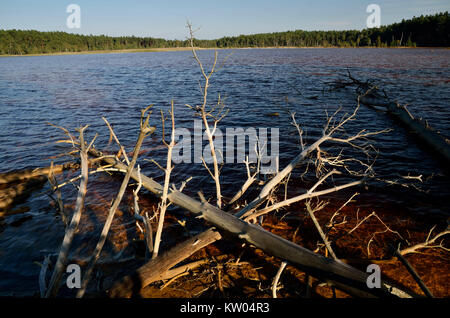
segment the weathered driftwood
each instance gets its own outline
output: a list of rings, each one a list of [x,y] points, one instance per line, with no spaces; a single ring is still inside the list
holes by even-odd
[[[44,184],[47,179],[43,176],[37,176],[29,179],[21,180],[22,182],[15,184],[7,184],[8,187],[0,190],[0,209],[6,209],[21,201],[23,199],[27,197],[36,189],[40,187]],[[8,214],[8,211],[0,211],[0,217]]]
[[[80,145],[81,173],[82,177],[81,177],[78,195],[76,201],[75,211],[72,217],[70,224],[66,230],[55,267],[51,277],[49,285],[45,295],[46,298],[55,297],[58,291],[60,282],[66,266],[67,258],[73,238],[78,227],[82,212],[84,208],[84,202],[87,190],[88,172],[88,154],[85,145],[83,133],[87,126],[79,129],[80,137]]]
[[[205,264],[209,262],[209,260],[207,259],[201,259],[203,260],[196,261],[183,265],[178,266],[171,269],[162,274],[159,278],[159,280],[165,280],[172,279],[195,269],[200,266]],[[217,237],[218,241],[219,237]],[[214,242],[209,243],[210,244]]]
[[[446,138],[430,127],[428,125],[425,121],[416,119],[408,110],[405,106],[400,105],[399,103],[395,102],[388,98],[387,94],[383,91],[384,94],[380,94],[378,87],[374,85],[369,81],[363,82],[353,77],[348,69],[348,73],[347,75],[351,81],[346,84],[351,85],[357,85],[358,98],[360,102],[366,105],[374,107],[382,107],[386,109],[388,113],[403,124],[421,140],[431,148],[441,155],[445,160],[450,161],[450,143]]]
[[[150,116],[149,113],[144,121],[143,119],[144,115],[148,108],[142,111],[141,116],[140,132],[135,146],[131,163],[126,168],[127,171],[123,180],[116,198],[111,206],[99,239],[90,262],[89,263],[82,280],[81,287],[78,291],[76,297],[78,298],[82,298],[84,294],[92,272],[95,265],[100,256],[115,214],[122,199],[129,182],[131,173],[133,170],[138,158],[141,146],[146,136],[154,132],[155,128],[148,125]]]
[[[189,22],[187,25],[190,35],[189,39],[193,56],[193,57],[198,64],[201,71],[204,83],[202,88],[200,84],[203,98],[201,106],[193,107],[189,105],[185,105],[197,112],[200,116],[205,127],[205,133],[207,137],[213,162],[213,172],[209,169],[203,157],[202,158],[203,164],[204,166],[211,176],[215,183],[216,191],[217,207],[222,208],[222,199],[220,179],[220,171],[214,141],[214,136],[218,123],[226,116],[226,112],[222,115],[223,105],[221,102],[220,95],[216,106],[211,107],[208,109],[207,104],[208,90],[210,83],[211,76],[215,73],[218,59],[218,53],[215,49],[214,56],[214,61],[212,66],[210,72],[206,72],[203,65],[196,52],[196,49],[194,45],[194,36],[192,26]],[[208,122],[213,118],[213,123],[212,125]],[[213,114],[218,107],[217,115]]]
[[[323,231],[317,219],[314,214],[315,212],[316,211],[311,208],[310,202],[306,202],[306,208],[311,218],[323,241],[327,249],[329,254],[336,260],[338,259],[331,246],[331,245],[328,240],[326,235]]]
[[[43,186],[47,178],[46,176],[52,171],[53,174],[60,173],[65,170],[76,167],[77,165],[72,163],[68,163],[63,165],[55,165],[51,167],[31,169],[18,170],[5,173],[0,173],[0,210],[5,210],[0,212],[0,217],[8,215],[12,212],[7,210],[7,209],[27,198],[33,191]]]
[[[53,168],[49,167],[32,169],[28,169],[8,172],[9,173],[0,173],[0,184],[16,182],[34,178],[41,176],[47,176],[52,169],[53,174],[60,173],[65,170],[75,167],[75,164],[71,163],[60,165],[54,165]]]
[[[171,104],[171,111],[170,111],[172,127],[171,135],[171,139],[168,144],[165,140],[165,131],[164,127],[165,119],[162,110],[161,111],[162,122],[163,130],[163,137],[162,141],[166,146],[168,150],[167,151],[166,168],[164,169],[165,175],[163,190],[163,193],[161,198],[161,202],[159,206],[159,219],[153,249],[152,258],[156,258],[158,255],[161,238],[165,217],[165,213],[167,209],[168,205],[167,199],[167,195],[169,191],[170,176],[173,169],[172,162],[172,152],[175,145],[175,130],[174,107],[174,103],[172,99]]]
[[[138,194],[142,186],[142,181],[143,180],[139,179],[138,187],[133,191],[134,210],[134,214],[136,222],[140,221],[144,224],[144,229],[139,227],[144,234],[146,246],[146,250],[145,254],[147,260],[153,252],[153,231],[151,225],[150,219],[149,219],[147,214],[140,215],[140,210],[138,200],[139,202],[139,198]],[[137,168],[140,176],[140,167],[138,164]],[[136,223],[138,226],[140,224]]]
[[[363,104],[371,106],[379,106],[386,107],[388,113],[397,119],[419,138],[431,148],[444,157],[448,161],[450,161],[450,143],[441,134],[429,127],[427,125],[423,120],[419,120],[413,117],[409,111],[403,106],[391,101],[386,101],[368,96],[361,96],[360,100]]]
[[[179,191],[173,190],[168,194],[168,200],[174,204],[183,208],[189,211],[196,216],[201,216],[208,222],[219,228],[233,234],[238,237],[259,248],[271,255],[278,257],[303,270],[316,276],[326,280],[331,281],[340,288],[354,295],[362,297],[377,296],[390,296],[411,297],[408,293],[402,291],[383,282],[381,289],[369,289],[366,282],[369,275],[337,260],[330,259],[315,253],[292,242],[280,237],[258,226],[246,222],[206,202],[200,202]],[[160,198],[163,192],[163,187],[151,178],[141,174],[140,178],[144,187]],[[111,158],[104,158],[106,162],[115,166],[119,171],[126,171],[126,165]],[[130,176],[135,180],[140,180],[135,168]],[[94,155],[101,156],[101,153],[95,151]]]
[[[398,249],[396,249],[391,245],[389,245],[390,249],[394,251],[394,254],[405,267],[417,283],[427,297],[431,298],[435,298],[434,297],[432,293],[425,284],[413,267],[404,256],[400,253]]]
[[[322,132],[322,136],[313,143],[307,147],[305,147],[302,137],[302,131],[299,126],[295,121],[295,117],[293,116],[294,124],[299,132],[300,142],[302,151],[287,165],[271,179],[265,184],[256,198],[234,215],[241,218],[254,217],[262,212],[253,212],[260,204],[266,200],[275,187],[288,177],[294,168],[305,160],[308,156],[314,152],[320,152],[320,146],[326,142],[335,142],[349,145],[352,147],[358,147],[355,143],[356,139],[366,138],[370,136],[385,132],[386,131],[370,132],[366,132],[364,129],[350,137],[340,138],[334,136],[346,123],[354,119],[360,106],[359,99],[357,106],[352,114],[343,116],[338,124],[331,124],[334,115],[329,118]],[[313,189],[310,189],[307,194],[308,195],[314,196]],[[295,200],[302,200],[308,198],[303,196],[295,198]],[[283,204],[288,203],[289,199],[280,203]],[[269,212],[267,209],[263,214]],[[320,180],[317,184],[318,186],[321,182]],[[352,184],[348,184],[347,186],[352,186]],[[337,191],[337,188],[331,191]],[[361,183],[361,181],[357,181],[357,183]],[[359,147],[358,148],[363,149],[363,147]],[[289,201],[292,203],[295,201]]]
[[[287,265],[287,262],[283,261],[280,266],[279,270],[278,270],[276,275],[273,280],[272,287],[272,296],[273,298],[277,298],[277,296],[278,282],[284,269]]]
[[[221,238],[220,233],[214,229],[211,228],[206,231],[183,242],[161,255],[152,259],[131,274],[124,277],[113,284],[113,286],[106,291],[107,295],[111,297],[130,297],[134,295],[138,295],[141,289],[153,282],[165,278],[168,270],[197,251]]]
[[[318,148],[321,144],[329,139],[331,135],[324,135],[319,139],[300,153],[282,170],[263,187],[259,194],[257,198],[256,198],[242,209],[235,214],[238,217],[245,217],[251,214],[252,211],[261,203],[265,200],[275,186],[281,182],[284,178],[288,176],[297,165],[301,162],[310,154]]]

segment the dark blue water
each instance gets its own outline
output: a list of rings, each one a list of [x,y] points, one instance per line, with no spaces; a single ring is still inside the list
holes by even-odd
[[[52,160],[56,163],[65,162],[69,157],[54,157],[70,149],[67,144],[54,144],[58,140],[63,139],[65,133],[47,124],[48,122],[73,130],[82,125],[89,124],[88,140],[98,133],[97,148],[107,148],[109,133],[101,117],[107,117],[123,145],[131,152],[137,136],[140,110],[150,104],[154,104],[155,111],[152,116],[152,124],[161,128],[159,109],[169,110],[170,100],[174,100],[177,127],[193,129],[194,114],[184,104],[197,105],[201,103],[199,84],[202,80],[200,71],[190,52],[174,52],[78,55],[0,58],[0,173],[25,168],[49,166]],[[312,142],[319,134],[328,114],[332,114],[338,107],[342,107],[342,113],[352,112],[356,105],[354,89],[350,88],[337,91],[328,91],[328,82],[344,77],[348,67],[354,77],[376,80],[392,98],[409,105],[409,109],[415,116],[424,118],[445,136],[450,137],[450,76],[450,50],[416,49],[246,49],[233,51],[219,50],[219,62],[229,56],[224,66],[213,76],[209,93],[211,105],[215,103],[219,92],[230,112],[221,123],[221,127],[277,127],[280,131],[280,167],[298,152],[296,131],[284,109],[289,108],[297,113],[297,120],[305,131],[307,142]],[[393,180],[408,175],[422,175],[424,182],[418,185],[425,193],[412,188],[375,183],[370,188],[370,194],[361,197],[361,206],[397,204],[410,213],[448,215],[449,180],[445,173],[446,166],[384,113],[362,106],[356,119],[346,128],[350,134],[363,129],[374,131],[391,128],[391,133],[374,136],[371,142],[379,152],[374,168],[378,177]],[[0,294],[29,294],[36,291],[39,268],[33,261],[41,262],[45,254],[57,251],[64,232],[61,222],[53,212],[43,188],[33,194],[26,204],[31,210],[25,214],[33,217],[18,227],[6,226],[0,234]],[[165,149],[161,145],[159,130],[144,142],[140,165],[144,172],[160,180],[162,173],[144,158],[153,158],[164,164]],[[179,164],[173,172],[173,182],[180,182],[190,176],[197,178],[186,189],[192,192],[211,187],[211,182],[201,165]],[[226,164],[222,172],[222,184],[224,197],[231,197],[243,182],[246,174],[243,164]],[[97,197],[87,197],[87,218],[94,216],[95,205],[108,205],[110,193],[115,191],[119,180],[112,186],[96,190]],[[199,55],[209,70],[213,56],[213,51],[200,51]],[[68,202],[72,203],[75,191],[68,188],[62,193]],[[81,229],[86,231],[99,228],[103,221],[98,220]],[[79,242],[92,240],[98,237],[94,234],[86,234]],[[4,221],[9,224],[23,215],[9,217]],[[92,176],[93,183],[109,177]],[[266,116],[273,112],[280,112],[278,117]],[[355,152],[357,158],[363,160],[364,156]],[[98,203],[98,195],[106,202]],[[121,227],[119,220],[114,226]]]

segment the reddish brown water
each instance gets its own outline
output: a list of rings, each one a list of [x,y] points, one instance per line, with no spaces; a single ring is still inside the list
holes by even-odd
[[[49,122],[73,130],[81,125],[90,124],[88,139],[99,133],[97,148],[106,148],[109,134],[101,116],[107,117],[126,149],[131,152],[138,133],[139,110],[149,104],[167,111],[171,98],[175,101],[177,127],[193,129],[193,114],[184,104],[199,104],[201,97],[198,88],[200,73],[189,52],[160,52],[156,53],[112,54],[0,58],[0,172],[25,168],[49,166],[52,157],[68,150],[68,146],[54,143],[64,137],[63,132],[45,123]],[[212,81],[209,93],[214,103],[219,92],[230,110],[220,127],[277,127],[280,132],[280,167],[284,166],[298,152],[296,132],[284,111],[288,96],[289,108],[297,112],[297,120],[306,132],[308,144],[319,136],[326,118],[325,110],[332,114],[340,105],[344,112],[352,112],[355,106],[355,93],[352,88],[328,92],[326,83],[346,75],[347,66],[355,77],[375,79],[394,98],[409,105],[409,110],[449,137],[450,63],[450,50],[416,49],[260,49],[235,51]],[[367,189],[361,188],[358,203],[361,208],[400,209],[405,213],[448,217],[449,180],[445,164],[384,113],[362,106],[355,121],[347,125],[348,134],[364,129],[375,131],[392,127],[392,132],[372,137],[372,143],[379,152],[374,168],[378,177],[393,180],[409,175],[414,176],[422,175],[423,183],[418,184],[423,191],[372,181]],[[32,262],[41,262],[46,254],[58,252],[65,231],[46,193],[47,187],[36,191],[24,205],[30,208],[28,213],[6,217],[4,230],[0,234],[0,295],[28,295],[37,292],[39,267]],[[109,184],[109,176],[97,175],[90,178],[86,210],[72,257],[85,257],[97,238],[105,217],[105,212],[120,183],[119,177]],[[194,194],[202,188],[206,195],[214,194],[211,180],[200,164],[178,164],[173,173],[173,181],[178,183],[190,176],[195,176],[185,191]],[[107,258],[118,254],[133,236],[130,214],[128,196],[122,206],[123,213],[113,224],[117,238],[105,249]],[[152,158],[163,164],[165,159],[165,150],[160,141],[161,134],[160,130],[144,142],[140,163],[143,171],[161,181],[162,172],[143,158]],[[222,185],[224,197],[231,197],[243,182],[246,174],[243,164],[225,164],[222,173]],[[300,193],[306,186],[298,174],[292,176],[293,184],[288,195]],[[62,192],[69,210],[74,202],[75,188],[68,186]],[[207,61],[211,61],[212,51],[200,51],[199,55]],[[159,112],[154,112],[152,123],[160,128]],[[127,248],[119,257],[133,256],[133,248]],[[366,158],[357,152],[349,152],[362,160]],[[67,158],[54,158],[55,163],[63,163]],[[279,117],[267,117],[272,112],[280,112]],[[231,51],[219,51],[219,56],[224,57]],[[305,184],[312,182],[312,176],[307,176]],[[339,183],[350,180],[344,178],[335,181]]]

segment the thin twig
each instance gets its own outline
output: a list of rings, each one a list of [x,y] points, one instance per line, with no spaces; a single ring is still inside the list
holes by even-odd
[[[62,198],[61,193],[59,189],[59,186],[53,171],[53,160],[51,163],[50,170],[48,176],[48,180],[52,188],[52,192],[56,193],[56,199],[58,206],[58,211],[61,217],[63,223],[66,228],[68,224],[68,222],[67,217],[66,217],[64,209],[64,205],[62,201]]]
[[[287,262],[283,261],[280,266],[275,277],[274,278],[272,286],[272,296],[273,298],[277,298],[277,296],[278,282],[280,278],[283,271],[287,264]]]
[[[332,255],[333,259],[337,260],[338,259],[336,255],[332,249],[330,244],[326,236],[316,218],[314,214],[315,211],[311,208],[311,206],[309,202],[306,202],[306,208],[312,220],[322,239],[329,253]]]
[[[122,154],[123,154],[127,164],[128,166],[130,163],[127,154],[124,148],[118,139],[114,131],[105,117],[102,117],[102,118],[105,122],[109,129],[111,135],[119,146]]]

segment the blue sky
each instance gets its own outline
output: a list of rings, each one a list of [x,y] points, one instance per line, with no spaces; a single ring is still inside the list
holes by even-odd
[[[170,0],[163,1],[143,0],[38,0],[0,0],[0,29],[33,29],[43,31],[62,31],[85,34],[103,34],[115,36],[127,35],[161,37],[168,39],[183,39],[188,35],[185,27],[187,19],[198,29],[195,37],[207,39],[237,35],[302,29],[307,30],[337,30],[365,28],[367,16],[366,7],[373,2],[381,7],[381,25],[400,21],[404,18],[446,11],[450,11],[450,0],[343,0],[339,1],[323,0],[310,1],[302,0]],[[78,4],[81,9],[81,29],[69,29],[66,25],[67,16],[66,8],[71,3]]]

